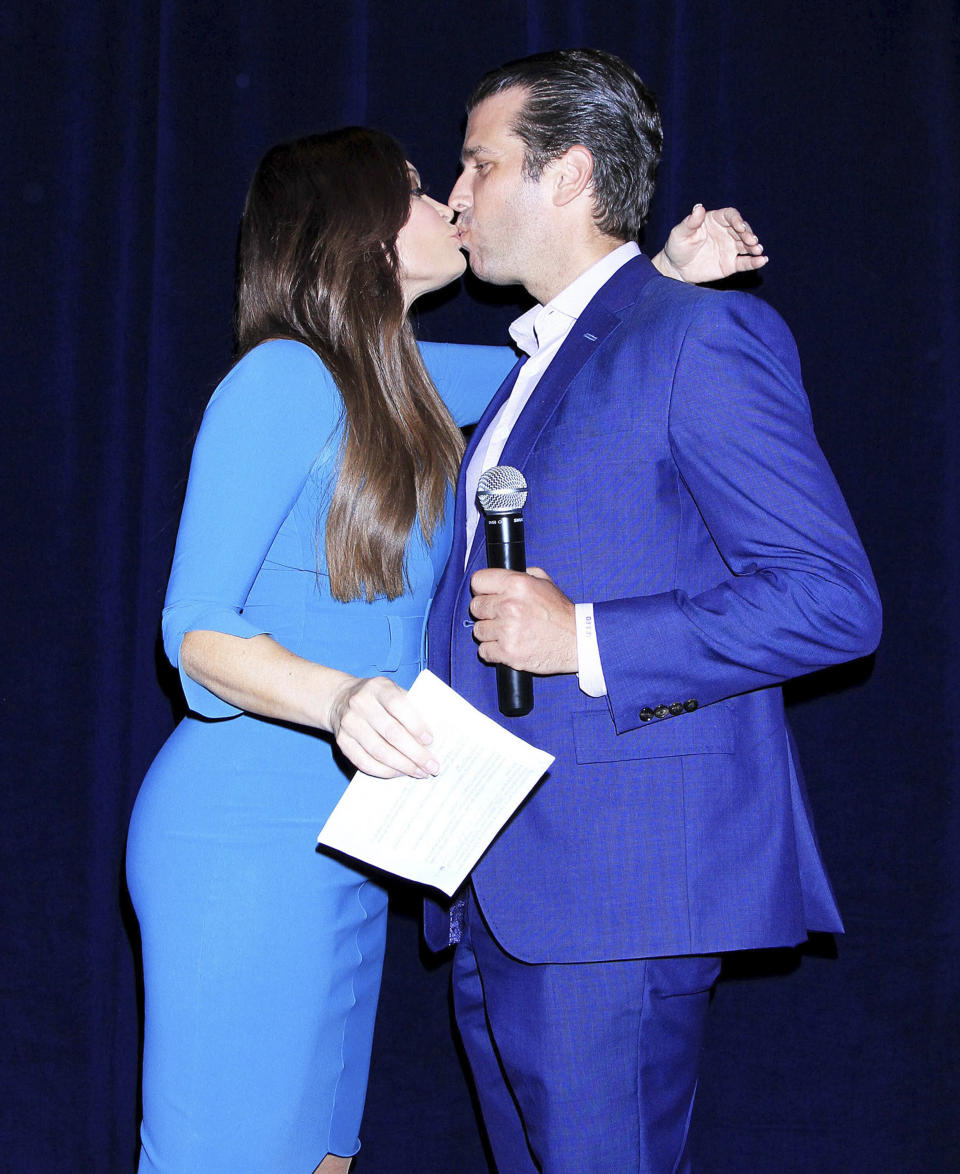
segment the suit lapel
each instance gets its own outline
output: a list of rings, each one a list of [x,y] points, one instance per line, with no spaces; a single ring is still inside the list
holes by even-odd
[[[586,363],[619,323],[620,319],[603,307],[594,307],[593,302],[577,321],[538,383],[507,440],[501,458],[501,463],[522,469],[537,440],[563,399],[571,383]]]
[[[591,315],[586,311],[578,320],[543,374],[512,429],[499,460],[499,465],[513,466],[521,471],[538,438],[562,400],[571,382],[601,343],[619,325],[619,318],[604,308],[597,307]],[[456,566],[464,567],[465,526],[465,492],[463,476],[472,452],[515,384],[519,369],[519,364],[508,378],[509,388],[506,395],[498,395],[491,407],[493,411],[478,424],[463,462],[457,492],[457,511],[455,521],[460,539],[455,538],[451,563],[456,559]],[[482,525],[475,530],[465,571],[470,574],[482,552]]]
[[[572,382],[587,362],[621,322],[620,310],[637,300],[641,291],[657,274],[650,260],[641,254],[620,268],[601,288],[580,315],[528,400],[505,444],[499,463],[522,470],[539,437],[562,401]],[[464,567],[465,527],[464,473],[472,453],[512,389],[524,360],[520,361],[509,375],[476,428],[462,465],[457,494],[456,523],[457,529],[450,566]],[[467,573],[479,556],[481,527],[477,527],[471,548]]]
[[[456,492],[454,523],[455,529],[452,550],[448,566],[463,568],[465,557],[466,535],[466,474],[469,463],[478,445],[515,386],[520,371],[527,358],[524,354],[517,362],[502,384],[474,429],[461,462]]]
[[[571,384],[587,362],[621,323],[620,311],[636,300],[644,286],[656,276],[656,270],[646,256],[640,255],[621,267],[601,288],[580,315],[525,406],[504,448],[500,463],[512,465],[522,470],[539,437],[560,404]]]
[[[432,607],[432,615],[443,615],[447,606],[452,607],[454,597],[464,573],[466,538],[466,501],[465,480],[468,463],[478,444],[515,385],[520,370],[526,359],[524,355],[517,362],[500,387],[475,427],[463,458],[459,472],[455,498],[453,539],[451,552],[443,575],[437,587]]]

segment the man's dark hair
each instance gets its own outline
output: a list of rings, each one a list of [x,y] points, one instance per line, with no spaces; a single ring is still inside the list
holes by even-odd
[[[594,159],[593,185],[596,225],[601,232],[622,240],[636,240],[648,214],[663,143],[660,116],[655,97],[628,65],[612,54],[591,48],[545,52],[507,63],[482,77],[467,101],[468,112],[485,99],[513,88],[528,92],[526,102],[510,128],[525,144],[523,171],[528,178],[538,180],[546,164],[577,144],[587,147]]]

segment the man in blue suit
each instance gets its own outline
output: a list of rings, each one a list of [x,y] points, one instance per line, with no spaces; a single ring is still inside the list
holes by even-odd
[[[682,1171],[706,1008],[723,951],[795,944],[811,931],[842,929],[819,853],[783,710],[779,682],[872,651],[879,637],[880,609],[873,577],[842,496],[815,439],[792,336],[771,308],[745,295],[701,290],[659,277],[634,243],[645,220],[662,142],[656,103],[632,70],[612,55],[581,49],[538,55],[487,74],[470,99],[461,175],[450,198],[474,272],[492,283],[522,283],[539,303],[511,327],[525,354],[476,429],[458,485],[454,550],[429,618],[431,668],[480,709],[498,718],[495,663],[536,673],[534,711],[507,723],[516,733],[557,756],[551,770],[473,872],[453,968],[456,1010],[500,1173]],[[519,467],[530,486],[525,517],[527,557],[550,573],[487,570],[474,499],[481,470],[499,464]],[[447,941],[428,920],[431,945]]]

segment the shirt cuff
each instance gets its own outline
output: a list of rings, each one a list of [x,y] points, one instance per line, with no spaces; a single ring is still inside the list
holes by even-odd
[[[592,697],[606,696],[607,689],[602,668],[594,623],[593,603],[575,604],[575,614],[578,660],[578,678],[580,690],[585,694]]]

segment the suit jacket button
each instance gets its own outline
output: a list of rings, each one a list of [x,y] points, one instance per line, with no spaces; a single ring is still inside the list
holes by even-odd
[[[669,705],[669,712],[674,716],[681,715],[684,711],[684,705],[678,701]]]
[[[686,712],[691,713],[695,711],[698,707],[698,703],[696,699],[689,699],[684,703],[683,707]]]
[[[662,719],[670,715],[670,711],[666,705],[661,704],[656,707],[653,712],[657,718]]]
[[[654,713],[652,709],[648,707],[643,707],[639,712],[639,717],[642,722],[648,722],[653,719]]]

